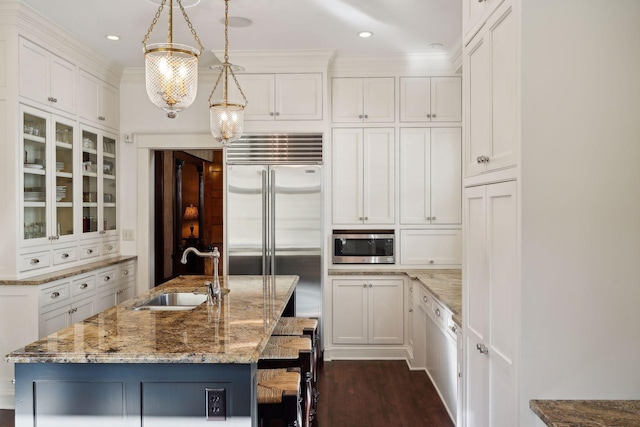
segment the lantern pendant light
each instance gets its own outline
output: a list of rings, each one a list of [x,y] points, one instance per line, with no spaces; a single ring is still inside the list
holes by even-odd
[[[224,146],[240,138],[243,132],[244,110],[247,104],[247,100],[240,86],[229,61],[228,49],[229,45],[228,40],[228,4],[229,0],[225,0],[225,42],[224,61],[221,65],[221,70],[209,98],[210,118],[210,122],[211,132],[215,139]],[[229,79],[232,78],[243,101],[235,100],[229,101]],[[222,100],[211,101],[219,84],[222,84]]]
[[[167,1],[162,0],[150,27],[143,40],[145,59],[145,83],[147,93],[152,103],[166,112],[169,118],[175,118],[179,112],[189,107],[193,102],[197,94],[198,74],[198,57],[204,49],[190,21],[180,0],[176,1],[189,28],[199,47],[198,49],[185,45],[173,43],[173,0],[169,0],[169,22],[167,42],[147,44],[151,33],[159,18]]]

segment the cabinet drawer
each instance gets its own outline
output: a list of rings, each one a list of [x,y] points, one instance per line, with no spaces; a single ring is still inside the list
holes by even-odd
[[[128,264],[121,265],[119,268],[119,277],[121,281],[122,281],[135,278],[136,273],[135,266],[133,263],[126,263]]]
[[[411,230],[407,229],[400,232],[400,264],[405,265],[456,265],[461,264],[462,242],[461,229]]]
[[[422,308],[425,313],[430,313],[431,311],[431,303],[432,299],[431,294],[423,287],[425,286],[420,286],[419,289],[417,296],[418,294],[418,305]]]
[[[57,249],[53,251],[53,264],[58,265],[71,262],[77,260],[77,247],[69,247],[67,248],[63,248]]]
[[[111,242],[107,242],[103,243],[102,248],[102,254],[105,255],[115,254],[119,252],[119,244],[115,241],[109,241]]]
[[[88,244],[80,246],[80,259],[87,259],[99,256],[99,254],[100,256],[98,243],[91,243],[93,244]]]
[[[36,252],[38,253],[33,253],[22,255],[21,254],[19,263],[21,272],[28,271],[49,267],[50,261],[50,252]]]
[[[70,289],[69,282],[64,282],[41,290],[39,295],[40,307],[46,307],[54,304],[63,303],[67,303],[70,299]]]
[[[115,268],[100,272],[97,276],[97,286],[102,287],[113,284],[117,282],[117,272]]]
[[[91,294],[94,290],[96,286],[95,275],[90,275],[74,280],[71,284],[71,294],[74,298],[81,295],[86,295]]]
[[[451,318],[449,311],[442,306],[435,298],[431,298],[431,315],[434,320],[443,330],[447,328],[448,322],[448,318]]]

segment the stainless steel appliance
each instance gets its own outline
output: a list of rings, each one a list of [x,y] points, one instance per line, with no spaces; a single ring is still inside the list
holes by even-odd
[[[301,276],[296,290],[296,315],[321,318],[322,308],[322,240],[323,219],[322,134],[299,134],[295,135],[251,135],[243,137],[229,146],[226,153],[226,239],[227,273],[232,274],[291,274]]]
[[[395,264],[394,245],[394,230],[380,230],[376,231],[366,230],[334,230],[332,237],[333,251],[332,262],[335,264]]]

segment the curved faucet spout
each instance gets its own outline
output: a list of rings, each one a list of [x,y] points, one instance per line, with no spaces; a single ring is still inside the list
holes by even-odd
[[[188,247],[183,253],[181,260],[182,265],[187,263],[187,257],[189,253],[194,253],[200,257],[208,257],[216,259],[219,259],[220,253],[217,247],[214,247],[212,251],[208,252],[200,252],[197,248],[193,247]]]

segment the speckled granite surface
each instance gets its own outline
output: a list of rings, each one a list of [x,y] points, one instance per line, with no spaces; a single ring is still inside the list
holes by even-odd
[[[137,259],[137,256],[118,256],[79,266],[31,277],[26,279],[16,280],[4,280],[0,279],[0,286],[5,285],[39,285],[77,275],[129,261]]]
[[[155,288],[145,295],[125,302],[15,351],[7,356],[6,361],[26,363],[256,363],[270,336],[273,328],[294,290],[299,276],[277,276],[275,295],[264,300],[262,276],[230,276],[228,286],[230,292],[222,298],[221,306],[210,307],[205,303],[189,311],[163,311],[131,310],[137,305],[153,295],[165,292],[190,292],[205,293],[204,276],[181,276]]]
[[[640,427],[640,400],[530,400],[530,407],[548,427]]]
[[[332,275],[396,275],[403,274],[420,281],[433,293],[435,297],[453,313],[453,320],[457,323],[459,327],[462,327],[462,303],[461,280],[461,270],[455,269],[434,269],[424,270],[396,269],[392,270],[388,269],[383,270],[374,268],[372,269],[352,270],[338,269],[330,269],[327,274]]]

